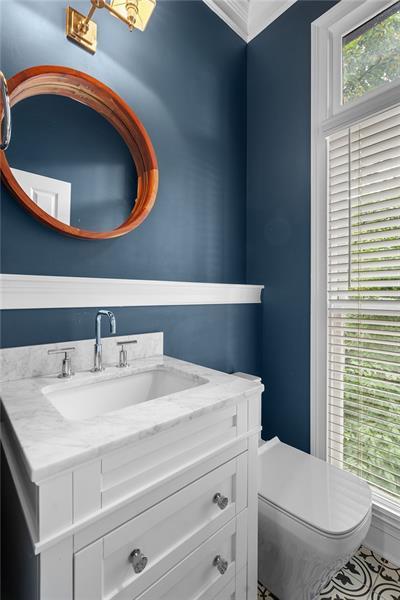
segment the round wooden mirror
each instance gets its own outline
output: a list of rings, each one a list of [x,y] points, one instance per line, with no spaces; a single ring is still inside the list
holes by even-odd
[[[40,66],[24,70],[8,80],[10,104],[16,114],[18,127],[13,121],[13,136],[8,151],[0,151],[0,165],[2,180],[11,192],[33,216],[54,229],[70,236],[87,239],[106,239],[124,235],[142,223],[154,206],[158,185],[158,172],[156,156],[149,137],[139,119],[126,103],[114,92],[99,81],[86,74],[66,67],[56,66]],[[39,164],[41,149],[47,152],[47,159],[67,173],[72,171],[62,158],[66,156],[65,146],[68,139],[72,148],[68,151],[77,169],[86,168],[80,179],[86,181],[86,187],[81,187],[76,190],[83,205],[80,209],[85,218],[76,217],[77,210],[68,212],[71,198],[63,198],[64,207],[59,214],[50,208],[54,205],[54,197],[59,198],[71,191],[71,184],[62,177],[56,179],[44,177],[37,169],[27,169],[23,158],[30,154],[33,165]],[[28,122],[38,124],[30,148],[24,137]],[[101,197],[97,206],[90,194],[82,200],[85,193],[97,187]],[[119,199],[114,189],[121,191],[122,187],[129,192],[129,198]],[[41,202],[32,191],[32,180],[42,192]],[[103,146],[103,150],[99,150],[100,143],[93,139],[90,127],[95,130]],[[117,156],[125,154],[122,158],[126,172],[122,175]],[[49,131],[43,134],[41,127],[48,117]],[[24,170],[15,161],[15,156],[19,156]],[[57,153],[52,151],[61,148],[64,153],[54,157]],[[13,148],[15,136],[21,147]],[[91,139],[92,147],[85,148],[86,141]],[[55,107],[62,118],[56,121]],[[25,104],[25,114],[17,114]],[[81,111],[76,117],[70,110]],[[63,123],[64,130],[58,128],[57,123]],[[67,105],[66,99],[77,101]],[[99,215],[109,215],[99,221]],[[124,181],[124,186],[120,185],[121,177]],[[42,132],[42,138],[38,137],[38,132]],[[69,217],[75,214],[75,221]],[[85,226],[85,219],[91,226]]]

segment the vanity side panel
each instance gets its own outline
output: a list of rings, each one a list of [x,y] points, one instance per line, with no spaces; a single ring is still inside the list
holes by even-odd
[[[1,452],[1,483],[2,491],[1,514],[1,596],[2,600],[39,600],[39,558],[35,555],[26,521],[4,452],[2,447]]]
[[[51,536],[66,527],[72,524],[73,508],[73,494],[72,473],[66,473],[41,483],[39,489],[39,532],[40,540]]]
[[[40,554],[40,600],[73,600],[73,545],[72,536],[63,540],[56,545],[49,548]]]
[[[16,440],[13,429],[5,412],[2,406],[1,419],[1,445],[19,498],[25,515],[32,540],[36,540],[38,536],[38,505],[39,489],[37,485],[30,480],[19,444]]]

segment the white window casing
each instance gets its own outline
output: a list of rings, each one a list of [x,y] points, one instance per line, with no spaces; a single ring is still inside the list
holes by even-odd
[[[386,84],[343,106],[341,100],[341,59],[342,37],[394,3],[374,0],[343,0],[312,24],[311,194],[311,450],[313,454],[340,467],[353,471],[372,484],[375,510],[389,520],[400,536],[400,489],[398,468],[384,444],[378,446],[385,470],[373,465],[373,445],[377,440],[365,434],[370,424],[383,435],[388,426],[388,415],[400,410],[400,323],[400,153],[400,80]],[[400,418],[392,417],[393,442],[400,446]]]

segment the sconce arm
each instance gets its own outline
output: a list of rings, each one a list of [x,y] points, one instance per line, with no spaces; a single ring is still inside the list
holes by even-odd
[[[87,33],[89,25],[89,23],[96,10],[96,9],[100,7],[97,5],[96,0],[92,0],[92,5],[87,15],[84,20],[82,20],[79,24],[79,28],[80,32]]]

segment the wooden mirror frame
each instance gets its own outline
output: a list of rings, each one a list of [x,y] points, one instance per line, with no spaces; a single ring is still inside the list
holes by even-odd
[[[80,102],[95,110],[112,124],[124,140],[134,161],[137,172],[137,196],[131,212],[125,222],[111,231],[99,232],[85,230],[58,221],[36,205],[20,186],[12,173],[4,151],[0,151],[0,164],[1,178],[14,197],[20,201],[29,213],[43,223],[64,234],[82,239],[104,239],[113,238],[126,234],[141,224],[150,212],[154,204],[158,187],[158,168],[155,152],[146,130],[136,115],[124,101],[115,92],[93,77],[70,68],[59,66],[38,66],[21,71],[7,81],[11,107],[24,99],[38,95],[51,94],[64,96]]]

